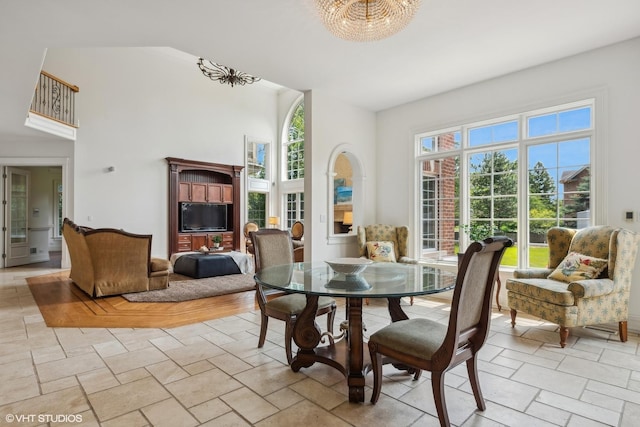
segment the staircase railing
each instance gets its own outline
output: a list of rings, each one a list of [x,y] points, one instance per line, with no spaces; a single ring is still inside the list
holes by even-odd
[[[75,95],[80,89],[76,86],[68,83],[42,70],[40,76],[30,108],[30,112],[40,115],[72,127],[78,128],[75,115]]]

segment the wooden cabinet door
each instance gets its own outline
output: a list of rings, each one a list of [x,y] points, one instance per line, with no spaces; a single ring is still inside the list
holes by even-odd
[[[200,247],[205,246],[209,247],[209,245],[207,241],[207,235],[205,234],[192,234],[191,237],[191,249],[192,251],[196,251],[200,249]]]
[[[206,202],[207,200],[206,195],[207,197],[207,184],[199,183],[191,183],[191,202]]]
[[[233,203],[233,187],[234,186],[225,184],[226,185],[222,185],[222,193],[221,200],[222,198],[222,203],[226,203],[229,204]]]
[[[207,187],[207,198],[208,202],[213,203],[222,203],[223,199],[222,192],[222,186],[219,184],[209,184]]]
[[[187,202],[191,201],[191,184],[187,182],[180,182],[179,184],[178,195],[178,201],[181,202]]]

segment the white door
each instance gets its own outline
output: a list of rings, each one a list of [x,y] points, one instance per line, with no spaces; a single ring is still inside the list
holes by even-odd
[[[16,168],[6,166],[4,175],[5,181],[5,223],[4,227],[5,233],[5,246],[6,250],[5,259],[5,267],[10,267],[29,263],[29,235],[28,210],[29,190],[30,172]]]

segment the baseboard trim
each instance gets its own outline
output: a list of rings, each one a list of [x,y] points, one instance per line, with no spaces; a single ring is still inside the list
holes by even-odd
[[[640,335],[640,316],[629,316],[628,323],[627,327],[629,332]]]
[[[618,334],[619,332],[618,323],[610,323],[606,324],[602,324],[590,325],[584,326],[590,329],[597,330],[609,333]],[[640,335],[640,317],[634,315],[634,318],[630,317],[627,326],[628,332],[633,334]]]

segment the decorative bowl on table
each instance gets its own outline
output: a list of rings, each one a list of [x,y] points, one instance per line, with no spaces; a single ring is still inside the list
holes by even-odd
[[[325,287],[331,289],[342,289],[350,291],[362,291],[366,290],[371,289],[371,285],[367,282],[365,278],[359,275],[345,275],[340,281],[339,277],[341,276],[336,276],[324,285]]]
[[[345,276],[357,276],[365,270],[367,266],[373,263],[373,261],[368,259],[362,258],[339,258],[329,261],[325,261],[335,272],[345,274]]]

